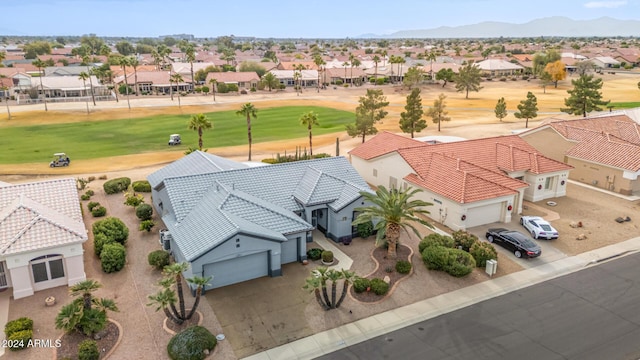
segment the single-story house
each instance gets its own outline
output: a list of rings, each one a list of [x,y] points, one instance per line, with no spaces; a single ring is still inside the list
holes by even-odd
[[[187,92],[191,90],[192,86],[190,78],[184,77],[182,82],[178,83],[171,82],[170,79],[171,74],[167,71],[137,71],[137,82],[139,90],[142,94],[148,93],[153,94],[162,94],[167,95],[171,93],[171,90],[175,94],[181,91]],[[132,72],[127,75],[127,83],[135,92],[136,77],[136,73]],[[114,78],[114,83],[118,86],[125,84],[125,79],[122,75]]]
[[[476,63],[476,65],[482,72],[484,74],[488,76],[504,76],[519,75],[524,72],[524,67],[518,64],[512,63],[508,61],[501,59],[487,59]]]
[[[297,85],[295,77],[295,70],[271,70],[270,72],[278,79],[280,83],[286,86],[293,86]],[[300,78],[299,80],[302,87],[313,87],[317,86],[318,78],[318,70],[300,70]]]
[[[41,96],[45,96],[50,101],[57,99],[64,101],[69,98],[74,98],[91,97],[93,90],[93,95],[98,99],[111,99],[111,93],[108,88],[99,81],[95,75],[91,75],[90,79],[84,80],[74,76],[65,76],[35,77],[31,78],[31,89]],[[38,102],[42,99],[32,99],[30,95],[23,91],[18,100],[22,103]]]
[[[515,135],[433,144],[429,144],[384,131],[353,149],[349,154],[351,163],[367,182],[376,186],[382,185],[393,188],[404,188],[411,186],[423,190],[418,197],[434,205],[429,209],[431,218],[455,230],[497,222],[509,222],[513,214],[522,213],[523,200],[536,201],[566,195],[566,181],[571,166],[543,156],[534,148]]]
[[[590,59],[596,68],[604,69],[608,69],[617,67],[621,64],[620,63],[619,61],[609,56],[597,56],[599,57],[594,57]]]
[[[365,204],[360,192],[372,190],[343,156],[256,167],[252,167],[200,151],[196,151],[147,176],[152,188],[153,205],[165,224],[169,240],[169,247],[176,261],[186,261],[191,265],[186,276],[215,276],[208,289],[220,287],[264,276],[278,276],[282,274],[282,264],[306,260],[306,243],[312,241],[312,231],[316,228],[335,241],[348,242],[356,231],[351,223],[356,215],[354,209]]]
[[[361,84],[366,83],[367,75],[363,69],[355,67],[353,68],[346,66],[342,68],[326,68],[323,74],[323,82],[333,84],[340,83],[344,84],[359,83]],[[382,71],[385,68],[379,67],[378,69],[380,77],[387,76],[382,74]]]
[[[567,163],[575,168],[570,175],[570,179],[592,185],[596,187],[628,195],[640,193],[640,125],[626,115],[618,114],[613,114],[608,116],[597,116],[572,120],[564,120],[550,119],[540,126],[536,128],[519,134],[519,136],[546,156]]]
[[[70,286],[86,279],[83,260],[83,243],[89,238],[83,221],[75,178],[64,179],[18,184],[0,183],[0,288],[13,288],[13,297],[17,299],[32,295],[37,291],[64,285]]]
[[[237,85],[240,90],[245,89],[257,88],[260,78],[256,72],[252,71],[253,72],[212,72],[207,75],[205,82],[206,86],[210,86],[209,82],[213,79],[215,79],[217,83],[233,84]],[[217,84],[216,86],[216,92],[217,90]]]

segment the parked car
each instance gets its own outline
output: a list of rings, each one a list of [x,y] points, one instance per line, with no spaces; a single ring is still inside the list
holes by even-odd
[[[547,221],[540,217],[536,216],[522,216],[520,219],[520,224],[524,226],[529,232],[534,239],[538,239],[542,238],[547,239],[557,239],[559,235],[557,230]]]
[[[526,235],[517,231],[510,230],[503,228],[490,228],[486,234],[486,239],[491,243],[495,243],[513,252],[516,257],[519,258],[523,257],[532,258],[537,257],[541,255],[541,247]]]

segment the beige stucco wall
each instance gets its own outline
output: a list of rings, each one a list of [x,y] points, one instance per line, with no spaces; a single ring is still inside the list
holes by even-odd
[[[566,196],[567,181],[569,177],[569,171],[561,171],[559,172],[540,174],[533,174],[529,173],[525,174],[524,181],[531,185],[524,190],[524,199],[528,201],[534,202],[556,197]],[[546,178],[551,178],[550,188],[546,188]]]
[[[625,195],[629,195],[634,191],[640,190],[640,179],[633,180],[622,177],[625,171],[574,158],[569,158],[567,163],[575,167],[570,174],[573,180],[579,181],[600,188],[620,193]]]
[[[390,189],[390,182],[391,178],[395,178],[398,189],[402,187],[404,182],[402,179],[409,174],[414,173],[413,169],[405,161],[397,152],[393,152],[367,161],[355,156],[350,156],[350,160],[352,165],[364,180],[370,184],[377,186],[382,185]]]
[[[550,127],[529,133],[521,134],[522,139],[538,150],[542,154],[545,156],[561,162],[565,162],[565,153],[577,143],[564,138]]]

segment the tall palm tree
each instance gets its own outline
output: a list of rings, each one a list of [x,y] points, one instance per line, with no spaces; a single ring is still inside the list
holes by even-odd
[[[361,65],[361,61],[357,58],[355,58],[352,62],[352,70],[351,70],[353,73],[353,67],[357,68]],[[352,80],[352,84],[353,82],[353,74],[351,74]],[[360,79],[359,81],[356,83],[360,83]]]
[[[89,115],[89,107],[88,96],[86,96],[86,81],[90,76],[85,72],[81,72],[79,75],[79,80],[80,78],[83,82],[83,87],[85,90],[86,104],[87,115],[88,113]]]
[[[41,90],[43,97],[45,109],[45,111],[49,111],[48,110],[46,99],[46,94],[44,94],[43,84],[42,81],[42,77],[44,76],[43,69],[46,65],[45,64],[42,60],[38,58],[32,62],[32,65],[36,66],[38,68],[40,80]]]
[[[191,92],[192,94],[195,90],[195,80],[193,66],[194,61],[195,62],[196,58],[195,53],[195,49],[193,44],[189,43],[186,48],[185,50],[186,60],[190,63],[191,81],[192,85]]]
[[[306,67],[302,64],[297,64],[293,66],[294,70],[294,84],[297,80],[296,92],[299,97],[299,91],[301,91],[302,73],[302,71],[306,69]]]
[[[433,63],[437,58],[437,56],[434,50],[432,49],[427,53],[425,50],[425,58],[430,61],[430,72],[431,80],[435,79],[434,78],[433,67]]]
[[[134,78],[135,86],[134,84],[135,90],[135,95],[138,96],[140,91],[139,92],[139,88],[137,76],[137,68],[140,64],[140,63],[136,55],[132,55],[128,57],[129,63],[129,65],[133,68],[134,72]]]
[[[387,50],[382,50],[380,53],[380,54],[382,57],[383,62],[383,66],[386,66],[387,57],[388,53]]]
[[[302,125],[306,125],[309,133],[309,135],[310,155],[313,155],[312,144],[312,129],[314,125],[319,125],[318,120],[318,114],[313,112],[314,111],[310,111],[310,112],[303,114],[300,119],[300,124]]]
[[[118,104],[119,100],[118,92],[113,80],[113,71],[109,69],[104,71],[104,75],[107,79],[108,78],[109,83],[112,84],[114,91],[115,89],[114,93],[116,98],[116,101]]]
[[[163,272],[168,279],[172,278],[174,283],[176,287],[178,297],[179,305],[179,310],[178,317],[184,320],[186,313],[184,298],[184,294],[182,284],[182,275],[188,268],[188,263],[183,262],[181,263],[176,263],[168,265],[164,268]]]
[[[214,102],[216,101],[215,96],[216,91],[217,81],[215,78],[211,78],[209,81],[210,85],[211,83],[211,88],[213,96],[213,100]]]
[[[375,85],[377,85],[378,75],[378,64],[381,60],[379,56],[377,55],[375,55],[372,60],[374,62],[375,66]]]
[[[76,296],[81,295],[83,300],[83,306],[85,310],[90,310],[92,306],[92,293],[102,287],[100,283],[94,280],[88,279],[75,284],[69,288],[70,293],[72,296]]]
[[[399,56],[397,57],[398,67],[398,79],[402,84],[402,70],[403,64],[407,63],[406,62],[405,58],[401,56]]]
[[[342,65],[344,68],[344,79],[346,85],[347,77],[347,66],[349,66],[349,62],[346,61],[342,63]]]
[[[392,83],[395,83],[396,81],[393,70],[393,65],[397,63],[397,58],[395,55],[391,55],[389,59],[390,68],[391,72],[390,70],[391,77],[390,78]]]
[[[3,90],[5,95],[5,104],[7,109],[8,115],[8,120],[12,120],[10,119],[12,118],[10,109],[9,104],[8,105],[9,99],[8,92],[9,88],[5,86],[0,89]]]
[[[179,86],[179,84],[184,81],[183,80],[182,76],[178,73],[173,73],[175,74],[170,75],[170,84],[171,100],[173,100],[173,83],[176,83],[176,88],[178,93],[178,97],[179,105],[180,106]]]
[[[90,82],[90,90],[92,98],[93,104],[95,107],[96,105],[95,96],[94,96],[92,80],[91,75],[93,75],[93,70],[89,67],[90,59],[88,55],[84,55],[86,56],[83,56],[83,63],[86,65],[88,78]]]
[[[202,150],[203,144],[202,136],[204,130],[207,130],[213,128],[213,124],[207,119],[206,115],[202,114],[196,114],[192,115],[188,124],[188,130],[194,130],[198,132],[198,144],[199,150]]]
[[[336,308],[340,307],[340,306],[345,298],[348,290],[348,285],[354,283],[352,282],[356,279],[355,272],[349,270],[343,269],[342,268],[341,274],[342,272],[341,277],[343,281],[343,290],[341,296],[337,302],[336,304]]]
[[[272,88],[274,88],[279,85],[279,81],[278,80],[274,74],[270,72],[267,73],[262,76],[262,80],[264,83],[264,85],[268,87],[269,91],[272,91]]]
[[[256,119],[257,117],[257,110],[252,103],[246,103],[242,105],[240,110],[236,112],[237,115],[241,115],[246,116],[247,126],[248,142],[249,146],[248,161],[251,161],[251,148],[252,144],[251,125],[251,118]]]
[[[192,284],[196,286],[196,298],[192,307],[189,313],[186,317],[186,321],[187,320],[191,319],[197,308],[199,304],[201,297],[202,291],[204,287],[210,285],[209,281],[211,281],[213,277],[206,277],[208,278],[198,276],[194,276],[194,277],[186,279],[188,283]]]
[[[394,258],[397,256],[396,249],[401,230],[411,229],[419,237],[421,236],[413,223],[420,223],[430,228],[434,227],[420,216],[429,214],[425,207],[433,205],[432,204],[421,200],[411,198],[421,190],[417,189],[413,189],[410,187],[404,190],[396,189],[387,190],[384,186],[380,186],[374,194],[367,192],[360,192],[364,199],[372,204],[371,206],[360,207],[353,210],[360,213],[356,219],[351,224],[355,226],[365,223],[372,222],[376,224],[374,228],[377,230],[376,242],[378,246],[386,240],[388,247],[388,257]]]
[[[129,58],[122,56],[118,56],[120,57],[115,58],[118,64],[122,67],[125,83],[125,92],[127,100],[128,108],[131,109],[130,102],[129,94],[128,75],[126,71],[126,67],[131,64],[130,63]]]
[[[322,58],[320,55],[318,55],[314,57],[314,62],[318,69],[318,75],[317,92],[319,93],[321,81],[321,76],[322,66],[326,64],[326,63]]]
[[[350,74],[351,74],[350,86],[353,86],[353,70],[355,57],[351,52],[349,55],[349,61],[351,70]]]

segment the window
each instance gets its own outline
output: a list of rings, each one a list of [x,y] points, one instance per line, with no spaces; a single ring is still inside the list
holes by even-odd
[[[394,177],[390,177],[389,180],[389,188],[392,189],[397,189],[397,179]]]
[[[31,264],[34,282],[37,283],[61,278],[65,278],[64,266],[62,256],[58,255],[47,255],[32,260]]]
[[[554,180],[553,182],[554,178],[552,177],[547,177],[545,180],[545,187],[544,185],[545,190],[551,190],[553,186]]]

